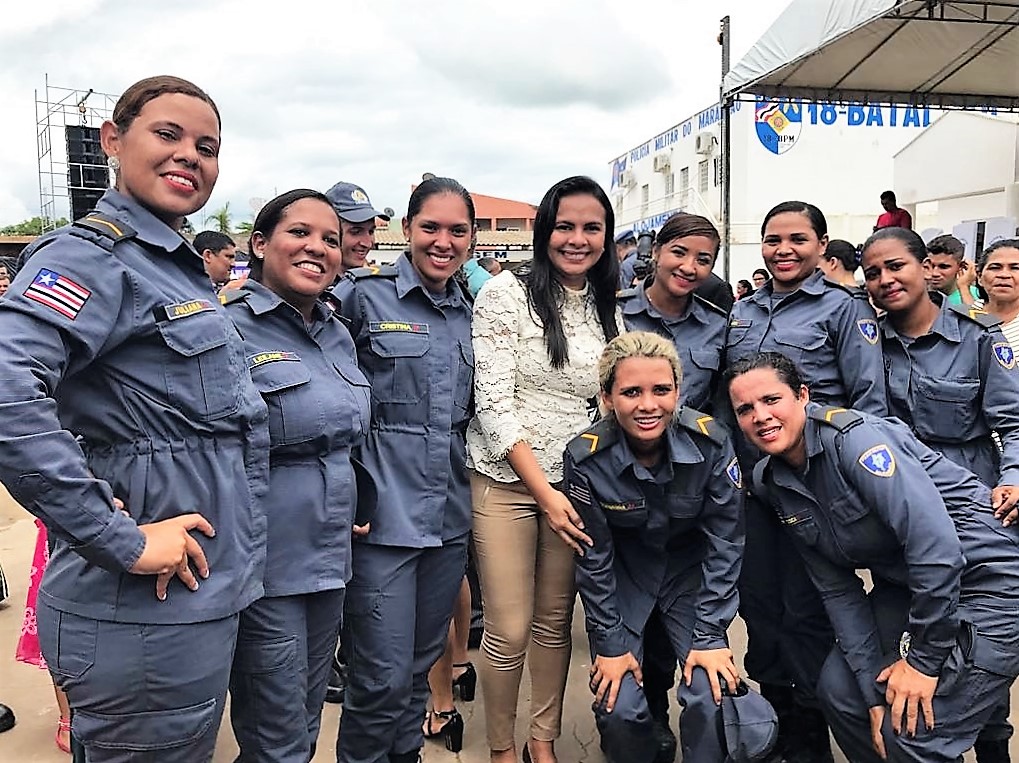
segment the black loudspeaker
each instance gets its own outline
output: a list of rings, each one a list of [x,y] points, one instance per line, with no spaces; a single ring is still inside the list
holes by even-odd
[[[89,212],[93,210],[106,189],[93,189],[69,188],[71,211],[71,219],[76,220],[86,216]]]
[[[109,173],[105,156],[101,147],[99,128],[84,126],[69,125],[65,127],[68,168],[68,185],[70,189],[106,189],[109,185]]]

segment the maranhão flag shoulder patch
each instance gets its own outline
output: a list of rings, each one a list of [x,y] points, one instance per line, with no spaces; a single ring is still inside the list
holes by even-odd
[[[75,320],[78,315],[91,295],[91,291],[69,278],[55,271],[42,268],[25,291],[25,297],[52,309],[71,320]]]

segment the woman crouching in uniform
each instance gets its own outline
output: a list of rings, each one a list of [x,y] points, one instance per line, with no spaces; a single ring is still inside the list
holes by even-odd
[[[879,230],[864,243],[863,260],[867,288],[875,304],[887,312],[880,320],[880,333],[885,360],[888,413],[906,423],[921,442],[970,471],[992,488],[993,507],[999,516],[1013,522],[1019,497],[1019,374],[1012,347],[1000,331],[1000,320],[966,304],[952,304],[939,292],[926,289],[923,264],[928,252],[921,237],[913,231],[896,227]],[[994,715],[976,745],[977,763],[1009,763],[1008,741],[1012,734],[1007,702]]]
[[[268,440],[266,409],[245,367],[243,343],[212,290],[200,257],[178,232],[183,220],[206,204],[218,176],[221,120],[210,97],[190,82],[167,76],[145,79],[129,87],[100,131],[102,146],[118,176],[88,216],[38,240],[0,308],[0,477],[17,501],[43,521],[56,543],[37,599],[41,651],[58,686],[66,692],[73,712],[72,732],[91,763],[142,761],[194,763],[211,759],[225,699],[240,612],[261,596],[266,534],[261,499],[266,489]],[[116,509],[113,496],[123,500],[131,516]]]
[[[255,218],[250,246],[251,276],[225,299],[229,313],[245,341],[248,369],[269,408],[270,448],[270,487],[266,502],[268,537],[263,597],[242,612],[231,681],[231,717],[240,752],[239,761],[308,761],[314,756],[331,657],[339,633],[345,588],[351,574],[351,533],[359,493],[351,457],[368,431],[370,387],[357,365],[353,341],[340,319],[319,298],[335,279],[341,262],[339,217],[326,197],[316,191],[300,189],[282,194],[265,205]]]
[[[362,458],[383,497],[372,516],[371,531],[352,546],[353,575],[345,603],[343,641],[351,659],[337,750],[339,763],[387,760],[391,763],[415,763],[423,743],[422,723],[428,693],[427,674],[444,649],[449,622],[465,571],[471,516],[470,492],[466,468],[466,428],[471,415],[474,365],[470,331],[471,306],[453,276],[467,258],[476,225],[471,195],[455,179],[435,178],[423,181],[412,193],[402,227],[410,248],[391,267],[352,269],[332,292],[341,302],[340,313],[349,320],[360,366],[372,384],[372,418]],[[450,746],[459,749],[462,739],[449,736]],[[446,719],[462,728],[462,721],[455,715]]]
[[[650,332],[629,332],[610,341],[599,362],[600,402],[609,415],[570,442],[566,450],[564,485],[594,545],[576,557],[578,586],[584,607],[593,656],[590,685],[595,697],[594,709],[604,751],[612,763],[651,763],[659,750],[642,687],[643,631],[655,609],[684,670],[678,699],[685,708],[679,721],[683,758],[688,763],[720,763],[727,758],[718,715],[724,685],[735,690],[740,680],[725,633],[738,608],[737,584],[743,547],[742,486],[738,463],[726,433],[710,416],[678,405],[682,373],[675,348],[670,341]]]
[[[786,356],[768,351],[738,361],[728,368],[730,398],[743,434],[766,455],[753,472],[754,493],[776,513],[820,593],[838,640],[822,669],[816,691],[839,746],[853,762],[955,763],[971,747],[988,719],[1003,702],[1019,669],[1019,655],[1014,646],[1019,636],[1019,538],[1014,527],[1004,527],[991,510],[991,489],[967,470],[918,441],[901,422],[851,410],[812,403],[800,372]],[[869,569],[874,588],[867,594],[857,569]]]

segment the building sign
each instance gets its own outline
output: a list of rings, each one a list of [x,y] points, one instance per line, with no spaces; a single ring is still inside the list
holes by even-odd
[[[855,103],[817,102],[783,99],[774,100],[758,99],[755,105],[755,125],[756,133],[762,146],[774,154],[783,154],[797,142],[805,125],[811,126],[924,128],[931,124],[930,110],[925,107],[897,105],[866,105]]]

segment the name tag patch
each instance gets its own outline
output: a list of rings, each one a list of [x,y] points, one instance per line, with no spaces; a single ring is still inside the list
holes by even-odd
[[[286,361],[300,361],[300,357],[296,353],[283,351],[268,351],[249,356],[247,359],[249,369],[273,362]]]
[[[197,299],[181,303],[166,305],[164,309],[168,320],[175,320],[191,316],[199,313],[215,311],[215,307],[211,301],[202,299]]]
[[[622,512],[633,511],[645,508],[646,504],[644,498],[640,498],[622,502],[599,502],[602,509],[606,511],[617,512]]]
[[[369,331],[373,333],[398,332],[420,334],[429,334],[429,324],[425,323],[415,323],[399,321],[373,321],[369,323]]]

